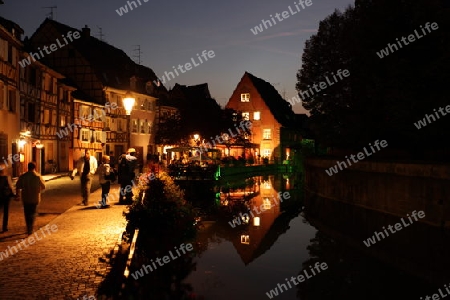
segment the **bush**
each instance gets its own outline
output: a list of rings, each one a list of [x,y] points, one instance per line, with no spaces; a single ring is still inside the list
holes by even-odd
[[[124,214],[128,222],[127,231],[132,232],[138,227],[140,231],[140,235],[145,236],[151,236],[156,239],[169,236],[174,240],[189,238],[195,237],[196,227],[196,216],[193,207],[184,200],[184,193],[165,172],[156,177],[147,175],[147,178],[151,178],[154,180],[147,180],[140,178],[139,183],[139,197],[130,207],[129,212]]]

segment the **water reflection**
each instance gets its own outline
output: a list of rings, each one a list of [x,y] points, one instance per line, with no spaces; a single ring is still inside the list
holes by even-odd
[[[397,270],[391,266],[379,262],[369,257],[362,252],[354,249],[344,242],[333,239],[328,236],[321,231],[317,231],[316,235],[310,242],[308,249],[311,258],[303,262],[303,269],[308,269],[317,262],[327,262],[328,269],[297,286],[297,298],[304,300],[335,299],[366,299],[371,300],[394,299],[418,299],[426,294],[434,293],[437,289],[415,277],[413,277],[408,274]]]
[[[367,231],[386,223],[386,219],[361,211],[304,197],[300,190],[301,184],[298,177],[278,174],[238,178],[220,181],[220,187],[207,182],[191,185],[189,195],[191,201],[199,205],[203,212],[201,227],[193,243],[195,253],[176,260],[148,275],[145,285],[131,287],[132,299],[211,299],[215,300],[244,299],[266,299],[268,292],[292,277],[297,277],[316,263],[326,263],[329,267],[315,276],[280,293],[275,299],[312,299],[395,299],[418,298],[435,293],[441,285],[430,285],[406,272],[376,260],[364,250],[354,244],[355,239],[361,242]],[[168,236],[166,242],[154,241],[152,257],[160,256],[176,243]],[[402,256],[395,254],[392,259],[402,260]],[[403,233],[397,233],[401,242]],[[285,193],[290,196],[281,198]]]
[[[278,256],[286,250],[282,248],[276,249],[270,256],[264,259],[264,255],[274,247],[279,239],[289,230],[291,221],[298,215],[301,206],[299,190],[294,190],[292,182],[296,180],[295,176],[269,175],[255,176],[251,178],[230,180],[222,182],[219,204],[215,220],[203,222],[203,227],[199,232],[196,241],[206,249],[205,254],[197,257],[197,270],[191,274],[186,281],[192,284],[197,293],[203,295],[208,299],[244,299],[245,295],[251,299],[261,298],[264,294],[260,280],[254,280],[256,276],[263,276],[267,270],[259,270],[267,268],[267,258],[270,263],[284,261],[280,264],[288,264],[284,258],[274,260],[274,255]],[[296,253],[295,247],[302,241],[290,238],[293,244],[289,249]],[[255,266],[258,271],[252,275],[253,279],[249,280],[243,273],[254,273]],[[268,285],[274,278],[265,276],[264,280]],[[263,258],[262,264],[254,263]],[[232,222],[238,218],[240,222]],[[314,230],[310,228],[310,235]],[[296,292],[292,290],[291,295]]]

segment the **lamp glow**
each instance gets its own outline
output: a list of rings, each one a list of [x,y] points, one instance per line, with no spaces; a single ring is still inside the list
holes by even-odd
[[[130,115],[135,103],[135,99],[128,91],[123,99],[123,104],[126,111],[126,115]]]
[[[260,217],[255,217],[253,220],[253,225],[256,226],[260,226]]]
[[[26,143],[27,142],[23,139],[20,139],[18,143],[19,147],[22,148]]]

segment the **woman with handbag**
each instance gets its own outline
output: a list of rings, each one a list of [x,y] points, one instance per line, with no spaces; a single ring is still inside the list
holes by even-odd
[[[8,231],[9,204],[11,199],[16,196],[13,191],[14,189],[11,178],[7,173],[7,169],[5,164],[0,164],[0,205],[3,206],[3,220],[2,233]]]

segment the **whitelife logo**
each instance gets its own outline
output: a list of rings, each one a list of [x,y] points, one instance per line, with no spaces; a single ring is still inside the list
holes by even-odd
[[[281,13],[276,13],[274,19],[273,15],[269,15],[272,21],[262,19],[260,25],[256,26],[255,27],[250,29],[253,34],[256,35],[263,32],[265,27],[265,29],[267,29],[277,24],[275,18],[280,22],[300,12],[301,11],[300,7],[300,5],[303,10],[307,7],[311,6],[312,4],[312,0],[308,0],[304,1],[303,0],[299,0],[298,3],[294,2],[295,7],[297,10],[293,10],[291,6],[288,6],[289,11],[284,11],[280,14]]]
[[[414,34],[410,34],[407,38],[403,36],[400,40],[396,37],[397,46],[395,43],[393,44],[388,43],[388,46],[384,49],[383,49],[376,53],[379,57],[381,59],[388,56],[389,55],[394,52],[399,50],[398,46],[399,47],[403,49],[402,42],[404,46],[408,45],[413,42],[416,41],[416,38],[419,39],[425,36],[432,31],[431,30],[431,29],[436,30],[439,28],[437,23],[435,22],[431,24],[428,22],[425,24],[426,32],[422,25],[420,25],[421,30],[424,35],[420,35],[417,30],[414,30]],[[405,40],[408,39],[409,43]]]
[[[73,36],[71,31],[70,31],[66,33],[67,37],[67,39],[66,39],[65,35],[62,35],[62,38],[65,43],[66,44],[62,44],[59,39],[56,39],[56,43],[53,43],[49,46],[44,46],[42,51],[40,47],[38,47],[38,52],[40,53],[36,53],[30,52],[29,56],[21,61],[19,61],[19,65],[23,68],[31,64],[31,59],[33,59],[33,62],[37,61],[45,56],[43,52],[44,50],[46,54],[50,54],[65,46],[69,44],[67,40],[68,39],[72,42],[76,39],[80,38],[81,37],[80,32],[77,31],[73,33]],[[48,50],[50,47],[50,51]]]
[[[117,14],[120,16],[122,16],[124,14],[128,13],[128,8],[126,4],[125,6],[121,7],[118,9],[116,9]],[[134,10],[133,9],[132,4],[134,5],[134,8],[136,8],[139,6],[136,3],[136,1],[138,2],[140,6],[142,5],[141,0],[137,0],[135,1],[127,1],[128,6],[130,7],[130,11]],[[142,0],[145,4],[146,3],[150,0]]]
[[[347,168],[352,165],[350,161],[350,159],[355,163],[356,163],[364,159],[365,157],[363,152],[359,152],[356,156],[359,160],[355,159],[355,155],[351,154],[349,159],[346,155],[345,158],[347,159],[348,167],[347,165],[344,161],[340,162],[339,162],[334,166],[324,171],[330,176],[331,176],[338,173],[339,169],[343,171],[343,167]],[[380,145],[383,148],[387,147],[388,145],[386,140],[382,140],[380,143],[377,139],[374,143],[374,148],[375,146],[379,152],[381,150]],[[368,152],[365,146],[363,149],[364,151],[367,156],[370,156],[376,152],[371,143],[369,143],[369,145],[373,152]]]
[[[350,71],[346,69],[342,70],[340,69],[336,71],[336,75],[333,71],[330,75],[330,76],[334,80],[330,80],[329,75],[324,76],[325,81],[322,81],[318,83],[314,83],[311,88],[311,85],[308,85],[308,89],[305,91],[301,91],[300,94],[302,98],[298,96],[293,97],[293,98],[287,101],[293,106],[295,105],[295,102],[300,103],[301,103],[302,99],[305,99],[311,97],[316,93],[314,92],[318,93],[331,86],[335,84],[340,80],[342,80],[350,76]]]
[[[368,247],[375,244],[378,241],[376,240],[381,241],[381,239],[384,239],[389,236],[388,230],[383,226],[383,230],[386,235],[386,236],[381,232],[375,232],[375,234],[371,237],[366,240],[362,242]],[[407,214],[408,220],[409,218],[410,223],[406,223],[402,217],[401,220],[402,223],[396,223],[394,226],[390,225],[388,227],[389,231],[393,234],[402,229],[402,224],[405,228],[413,224],[413,220],[411,218],[409,214]],[[420,212],[413,211],[411,214],[415,221],[418,221],[417,215],[420,219],[425,217],[425,215],[424,211],[418,211]],[[395,226],[395,230],[393,229]]]
[[[296,277],[292,276],[290,280],[289,281],[286,277],[285,280],[286,282],[289,287],[289,288],[285,284],[281,284],[279,283],[276,288],[271,290],[268,292],[266,292],[266,295],[271,299],[279,295],[278,291],[279,289],[280,293],[284,292],[282,288],[283,286],[286,291],[292,287],[290,283],[291,280],[294,285],[295,283],[295,286],[304,281],[311,278],[316,275],[317,275],[322,271],[328,269],[328,265],[324,262],[322,263],[316,262],[314,266],[309,266],[310,270],[309,270],[312,275],[308,274],[307,270],[302,271],[304,275],[301,274]]]
[[[111,110],[114,110],[118,108],[118,107],[117,103],[113,103],[107,102],[99,115],[97,112],[99,111],[95,110],[93,115],[91,114],[87,116],[87,119],[83,116],[77,120],[81,121],[80,122],[79,124],[72,123],[67,125],[66,127],[60,129],[56,134],[59,139],[61,139],[64,137],[69,135],[69,131],[74,133],[74,129],[78,127],[78,128],[82,128],[83,126],[82,122],[92,122],[100,118],[103,119],[106,115],[107,113],[111,113]]]
[[[39,229],[39,231],[34,232],[33,235],[28,236],[26,239],[23,239],[14,246],[8,246],[8,249],[2,252],[0,252],[0,261],[1,261],[7,258],[11,255],[17,254],[19,250],[15,247],[17,247],[21,250],[23,250],[27,247],[34,244],[38,240],[43,240],[41,239],[47,236],[44,232],[44,228],[49,236],[50,235],[58,230],[58,228],[56,224],[52,224],[50,227],[50,225],[46,225],[45,227]],[[39,234],[37,233],[40,233],[42,237],[41,238]],[[13,250],[15,251],[13,254]],[[24,248],[21,247],[24,246]]]
[[[242,214],[242,212],[237,216],[230,222],[228,222],[231,227],[234,228],[238,225],[242,225],[242,220],[249,220],[250,218],[249,214],[247,213]],[[257,216],[265,211],[277,206],[278,206],[279,203],[273,194],[272,196],[274,204],[271,203],[271,207],[268,209],[265,208],[265,204],[261,204],[260,208],[260,212],[256,206],[253,206],[253,210],[256,212]],[[278,198],[282,203],[284,199],[290,199],[290,193],[288,192],[279,192],[278,194]],[[255,217],[255,216],[251,210],[250,213],[253,218]]]
[[[445,284],[444,283],[445,290],[449,293],[447,294],[443,293],[441,288],[438,289],[439,293],[439,294],[436,293],[431,296],[426,295],[425,298],[421,297],[420,296],[420,300],[439,300],[444,298],[450,295],[450,287]]]
[[[174,260],[183,255],[179,253],[179,249],[184,254],[188,253],[186,251],[192,251],[193,249],[193,245],[189,243],[188,242],[185,246],[184,243],[180,245],[180,249],[177,248],[179,247],[174,247],[175,251],[176,252],[178,256],[174,256],[172,252],[173,251],[169,251],[170,257],[167,255],[162,258],[162,259],[158,257],[158,258],[155,259],[158,264],[158,265],[162,267],[163,265],[168,263],[172,260]],[[142,265],[142,269],[138,270],[133,274],[131,274],[134,279],[136,280],[138,279],[146,274],[149,274],[148,270],[152,271],[157,269],[156,263],[151,258],[151,264],[153,265]]]
[[[426,114],[425,113],[425,117],[423,120],[419,120],[416,124],[415,122],[414,124],[417,129],[421,129],[421,128],[426,126],[431,123],[436,121],[436,118],[439,119],[441,118],[435,108],[433,111],[434,111],[435,116]],[[450,112],[450,105],[447,105],[445,108],[446,113],[445,111],[444,113],[444,108],[441,107],[438,109],[442,116],[446,116],[448,112],[449,114]]]
[[[177,69],[183,74],[192,69],[192,67],[196,67],[201,65],[201,64],[205,62],[201,58],[202,56],[206,63],[207,60],[208,62],[208,56],[210,59],[215,57],[215,54],[213,50],[203,50],[202,54],[200,56],[197,52],[197,56],[199,63],[196,63],[195,59],[191,58],[192,65],[189,61],[183,65],[179,64],[178,67],[173,66],[173,69],[176,74],[176,77],[173,72],[169,71],[169,72],[165,71],[165,72],[161,79],[155,80],[154,83],[158,86],[159,86],[161,81],[163,85],[164,84],[168,81],[175,78],[180,75],[177,70]],[[172,78],[169,77],[172,76]],[[182,68],[184,67],[185,69]]]

